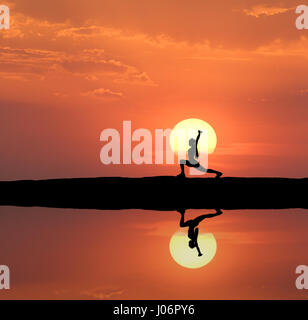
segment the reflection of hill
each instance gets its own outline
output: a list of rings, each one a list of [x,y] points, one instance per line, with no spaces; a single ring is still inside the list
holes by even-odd
[[[163,176],[163,177],[129,178],[112,177],[108,178],[85,178],[63,179],[28,181],[18,181],[0,182],[0,205],[53,207],[70,208],[115,209],[132,209],[175,210],[180,207],[185,208],[259,209],[282,208],[308,208],[308,199],[307,195],[308,179],[266,178],[202,178],[180,179],[176,177]]]

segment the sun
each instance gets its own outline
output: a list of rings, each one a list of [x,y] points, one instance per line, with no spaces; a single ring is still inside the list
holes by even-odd
[[[169,247],[172,258],[180,265],[186,268],[194,269],[203,267],[209,263],[214,257],[216,253],[217,246],[215,236],[211,233],[204,233],[199,234],[198,239],[198,243],[201,251],[203,255],[199,257],[196,249],[191,249],[188,245],[188,240],[187,234],[182,231],[177,231],[172,237],[170,241]]]
[[[199,119],[191,118],[182,121],[176,124],[172,130],[170,136],[170,145],[173,152],[186,152],[189,148],[189,140],[192,138],[196,138],[198,134],[198,130],[201,130],[203,132],[200,138],[199,145],[199,152],[206,153],[213,153],[216,147],[217,141],[217,137],[215,131],[211,125],[204,121]]]

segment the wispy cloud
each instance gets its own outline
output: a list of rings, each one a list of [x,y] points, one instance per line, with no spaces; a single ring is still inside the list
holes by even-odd
[[[103,76],[109,76],[115,82],[128,82],[132,84],[137,84],[152,85],[154,84],[146,72],[140,71],[135,67],[124,63],[118,60],[111,58],[105,58],[105,51],[102,49],[86,49],[78,54],[70,54],[66,52],[58,51],[33,49],[29,48],[22,48],[0,47],[0,59],[1,67],[0,74],[7,74],[11,73],[16,79],[21,77],[25,78],[31,75],[43,75],[52,71],[58,73],[66,72],[74,76],[80,76],[87,80],[94,81],[98,80]]]
[[[248,9],[243,9],[244,14],[258,18],[261,16],[272,16],[284,13],[294,9],[293,7],[289,8],[281,7],[271,7],[267,6],[257,5],[258,6],[254,6]]]
[[[299,93],[302,95],[308,95],[308,89],[302,89],[298,91],[300,92]]]
[[[81,93],[81,95],[86,96],[88,96],[96,98],[121,98],[123,97],[123,93],[121,92],[111,91],[113,90],[103,88],[99,88],[91,91],[86,91],[88,92]]]

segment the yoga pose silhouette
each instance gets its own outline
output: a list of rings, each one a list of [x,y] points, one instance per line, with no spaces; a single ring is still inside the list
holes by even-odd
[[[188,244],[191,249],[196,248],[198,252],[198,256],[202,256],[201,250],[200,250],[197,239],[198,237],[199,232],[199,228],[197,228],[200,222],[207,218],[210,218],[215,217],[223,213],[220,209],[216,209],[216,213],[212,214],[205,214],[198,217],[192,220],[188,220],[184,223],[185,209],[178,209],[177,211],[181,214],[180,225],[180,227],[188,227],[188,236],[189,240]]]
[[[222,173],[218,171],[211,169],[207,169],[200,165],[200,164],[197,159],[199,158],[198,145],[199,140],[202,132],[201,130],[198,130],[198,135],[196,139],[191,138],[189,141],[190,148],[188,150],[188,160],[180,160],[180,164],[181,172],[178,176],[179,177],[185,177],[185,173],[184,166],[193,167],[197,169],[202,172],[214,173],[216,174],[216,178],[220,178],[222,175]]]

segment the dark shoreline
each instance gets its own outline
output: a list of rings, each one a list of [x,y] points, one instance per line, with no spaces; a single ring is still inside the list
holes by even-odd
[[[50,207],[59,208],[94,209],[108,210],[131,209],[160,210],[175,210],[179,208],[192,209],[211,209],[215,208],[230,209],[274,209],[297,208],[308,208],[308,178],[301,179],[283,178],[247,178],[227,177],[218,179],[212,178],[190,178],[182,179],[172,176],[133,178],[110,177],[102,178],[81,178],[40,180],[0,181],[0,206]]]

